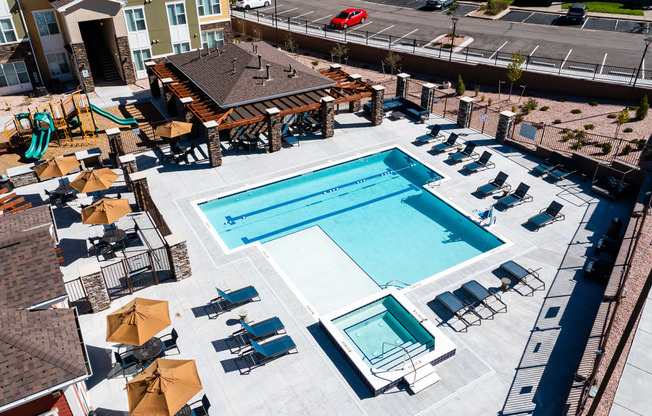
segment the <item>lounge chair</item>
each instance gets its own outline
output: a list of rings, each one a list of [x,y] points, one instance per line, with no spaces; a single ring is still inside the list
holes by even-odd
[[[619,249],[621,237],[620,238],[620,233],[622,226],[622,221],[617,218],[613,218],[610,223],[607,233],[600,237],[595,247],[596,254],[600,254],[602,252],[608,254],[615,255]]]
[[[502,264],[501,264],[500,268],[508,273],[512,276],[516,278],[520,282],[532,290],[531,294],[533,295],[536,290],[545,290],[545,284],[540,278],[538,274],[538,269],[534,270],[525,268],[515,262],[511,260]],[[532,286],[527,280],[531,278],[541,283],[541,285],[536,287]]]
[[[508,177],[508,175],[501,171],[497,175],[494,179],[486,184],[481,186],[476,189],[476,192],[484,196],[490,195],[497,192],[504,191],[510,192],[511,186],[505,182]]]
[[[532,196],[527,193],[530,187],[524,183],[520,183],[516,190],[508,195],[499,199],[497,203],[509,208],[518,204],[528,202],[533,200]]]
[[[548,159],[542,162],[534,168],[533,168],[532,172],[537,173],[543,175],[547,173],[557,167],[562,163],[564,156],[557,152],[553,152]]]
[[[217,314],[230,310],[235,307],[248,302],[252,301],[256,298],[260,299],[259,294],[253,286],[248,286],[232,292],[225,292],[216,287],[216,289],[219,295],[218,297],[210,301],[209,304],[215,306]]]
[[[292,147],[297,146],[301,145],[300,144],[299,142],[293,134],[290,134],[282,136],[282,140],[290,146]]]
[[[583,277],[588,280],[596,282],[602,284],[607,284],[611,275],[614,266],[614,262],[610,260],[597,258],[589,258],[583,269]]]
[[[574,160],[569,158],[564,161],[563,165],[555,167],[555,168],[548,172],[548,178],[552,179],[555,183],[566,178],[576,171],[574,168],[575,164]]]
[[[135,371],[140,370],[141,364],[131,352],[132,351],[128,351],[121,353],[114,351],[114,355],[116,362],[119,366],[122,374],[125,378],[128,375],[127,370],[133,369]]]
[[[241,356],[249,368],[249,372],[254,368],[262,365],[268,361],[272,360],[286,354],[290,354],[293,350],[298,353],[296,345],[289,335],[285,335],[285,336],[278,338],[264,344],[260,344],[253,340],[250,340],[251,349],[243,352]]]
[[[487,151],[484,151],[480,158],[474,162],[467,164],[462,168],[470,173],[474,173],[480,170],[494,168],[495,164],[489,160],[491,158],[492,154]]]
[[[416,142],[419,144],[425,144],[433,140],[437,140],[444,137],[444,136],[441,132],[442,125],[437,124],[430,126],[430,130],[423,136],[417,137]]]
[[[474,150],[477,145],[473,142],[467,142],[465,147],[457,152],[453,153],[448,156],[448,160],[450,160],[454,163],[458,163],[467,159],[477,157],[477,153]]]
[[[280,333],[285,333],[284,325],[278,317],[275,317],[256,323],[249,324],[240,319],[241,329],[231,335],[231,339],[239,339],[244,347],[247,343],[247,341],[252,339],[257,340],[263,339]]]
[[[565,218],[564,214],[561,214],[560,211],[563,207],[563,205],[553,200],[547,208],[541,210],[539,214],[535,215],[528,219],[528,223],[529,223],[535,226],[536,230],[549,224],[555,221],[564,220]]]
[[[462,288],[474,298],[492,312],[492,315],[502,311],[507,312],[507,305],[501,300],[500,295],[496,290],[486,288],[475,280],[472,280],[462,285]],[[498,302],[503,306],[495,309],[489,302],[490,298]]]
[[[451,292],[447,291],[439,295],[435,298],[460,320],[465,326],[464,330],[468,329],[468,327],[476,324],[481,325],[481,317],[475,312],[471,306],[465,303]],[[472,322],[466,319],[465,316],[469,313],[476,316],[477,320]]]
[[[208,409],[212,406],[206,394],[204,394],[201,400],[196,401],[188,405],[191,409],[191,416],[208,416]]]
[[[456,142],[458,138],[458,133],[451,133],[445,141],[441,143],[435,145],[431,148],[431,152],[436,154],[444,152],[454,148],[458,148]]]

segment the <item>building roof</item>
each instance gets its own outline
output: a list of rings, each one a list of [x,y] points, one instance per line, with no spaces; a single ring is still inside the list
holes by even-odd
[[[49,0],[52,5],[59,11],[64,11],[69,7],[84,2],[84,0]],[[106,1],[111,1],[115,3],[118,3],[122,5],[126,4],[126,0],[108,0]]]
[[[17,233],[41,227],[49,227],[53,225],[53,220],[51,211],[49,205],[44,205],[5,215],[0,217],[0,239],[14,235]]]
[[[90,375],[74,309],[65,308],[36,311],[20,311],[0,309],[0,407],[47,389],[86,375]]]
[[[262,101],[308,91],[313,91],[336,85],[334,81],[302,64],[264,42],[228,44],[218,49],[204,50],[169,56],[167,59],[191,81],[223,109],[254,102]],[[259,69],[258,55],[261,55],[262,69]],[[269,65],[269,79],[266,79],[266,65]],[[295,69],[297,76],[292,76]]]

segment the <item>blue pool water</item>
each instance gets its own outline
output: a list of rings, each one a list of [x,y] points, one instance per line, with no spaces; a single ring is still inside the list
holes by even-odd
[[[396,278],[410,285],[504,244],[501,240],[472,221],[429,192],[422,189],[423,185],[441,177],[396,148],[370,156],[358,159],[200,204],[200,208],[226,245],[232,249],[256,241],[264,243],[313,226],[317,225],[380,286]]]

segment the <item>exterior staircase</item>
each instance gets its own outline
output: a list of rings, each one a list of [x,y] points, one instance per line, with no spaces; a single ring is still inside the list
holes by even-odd
[[[111,52],[106,43],[102,31],[84,31],[84,41],[89,59],[96,64],[95,70],[99,67],[102,76],[105,82],[110,82],[122,79],[117,70]]]

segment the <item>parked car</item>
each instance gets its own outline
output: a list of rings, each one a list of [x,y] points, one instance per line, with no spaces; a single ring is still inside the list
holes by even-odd
[[[236,8],[241,9],[249,10],[249,9],[261,7],[266,7],[270,6],[270,1],[272,0],[236,0]]]
[[[570,6],[565,19],[569,22],[574,23],[578,23],[580,24],[585,22],[587,14],[588,8],[585,4],[575,3]]]
[[[364,23],[367,18],[367,14],[365,10],[361,9],[345,9],[332,19],[330,23],[330,27],[336,29],[346,29],[349,27],[359,23]]]
[[[453,4],[454,0],[427,0],[426,2],[426,6],[429,7],[437,9],[442,9],[447,8],[452,4]]]

